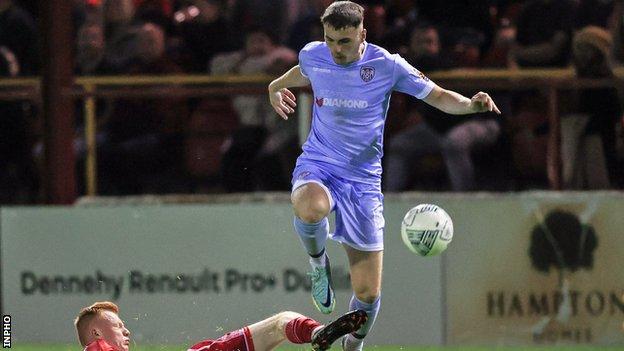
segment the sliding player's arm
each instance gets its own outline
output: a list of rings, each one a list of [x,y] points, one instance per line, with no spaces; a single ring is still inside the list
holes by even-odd
[[[444,112],[457,115],[462,114],[467,114],[481,112],[494,112],[500,115],[500,111],[492,99],[487,93],[479,92],[470,99],[460,94],[450,90],[446,90],[436,85],[435,86],[423,101],[432,106]]]
[[[296,87],[301,87],[308,86],[311,82],[302,73],[298,64],[284,74],[270,83],[268,87],[270,102],[275,111],[284,119],[287,120],[288,118],[287,114],[295,113],[294,107],[296,107],[296,96],[287,88]]]

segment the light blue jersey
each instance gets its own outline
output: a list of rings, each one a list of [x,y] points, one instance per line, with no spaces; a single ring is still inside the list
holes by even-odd
[[[345,66],[335,63],[325,42],[313,42],[306,45],[299,53],[299,63],[302,74],[310,80],[314,95],[313,117],[310,133],[303,147],[303,154],[299,157],[298,164],[308,161],[323,164],[324,168],[346,180],[375,184],[380,184],[382,171],[381,160],[383,153],[383,131],[392,91],[404,92],[420,99],[425,98],[436,85],[401,57],[373,44],[366,43],[362,59]]]
[[[383,216],[383,196],[381,192],[381,164],[384,126],[392,91],[404,92],[421,99],[426,97],[436,85],[398,55],[392,55],[382,48],[366,43],[362,59],[345,66],[334,63],[329,49],[324,42],[312,42],[305,46],[299,53],[299,65],[302,73],[310,80],[314,94],[312,127],[293,173],[293,191],[302,185],[312,182],[319,184],[328,196],[331,208],[335,213],[335,232],[329,237],[361,251],[374,251],[383,250],[383,230],[385,223]]]

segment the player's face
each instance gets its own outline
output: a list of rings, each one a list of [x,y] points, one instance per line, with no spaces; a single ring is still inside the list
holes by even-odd
[[[97,331],[101,338],[105,340],[109,345],[113,346],[116,350],[123,351],[128,351],[130,343],[130,331],[125,326],[123,322],[118,315],[111,311],[104,311],[100,316],[100,318],[96,318],[93,322],[92,327]]]
[[[324,24],[324,35],[325,41],[331,52],[332,57],[337,64],[344,65],[354,62],[360,59],[363,52],[363,43],[366,37],[366,31],[361,24],[357,27],[348,27],[340,29],[337,29],[328,24]]]

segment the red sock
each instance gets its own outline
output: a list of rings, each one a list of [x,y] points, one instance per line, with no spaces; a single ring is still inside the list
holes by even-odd
[[[285,328],[285,334],[289,341],[296,344],[310,343],[312,335],[313,330],[322,325],[315,320],[305,317],[299,317],[288,322]]]

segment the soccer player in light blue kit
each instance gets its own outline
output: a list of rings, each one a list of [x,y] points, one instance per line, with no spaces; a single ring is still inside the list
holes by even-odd
[[[299,53],[299,64],[271,83],[268,88],[270,101],[276,112],[284,119],[294,112],[295,96],[288,88],[311,85],[314,95],[312,128],[293,172],[291,201],[294,209],[294,225],[302,243],[310,257],[313,302],[322,313],[331,313],[336,303],[331,285],[329,260],[325,251],[326,240],[330,236],[327,215],[335,210],[335,233],[331,234],[332,239],[342,243],[348,256],[353,293],[349,309],[362,309],[368,313],[369,319],[358,331],[344,338],[342,344],[344,350],[362,350],[363,339],[371,329],[380,307],[383,248],[383,197],[381,189],[383,130],[392,90],[407,93],[449,114],[466,114],[491,111],[501,114],[489,95],[480,91],[470,99],[438,86],[400,57],[365,41],[366,31],[363,27],[363,7],[350,1],[336,1],[328,7],[321,18],[325,41],[308,43]]]

